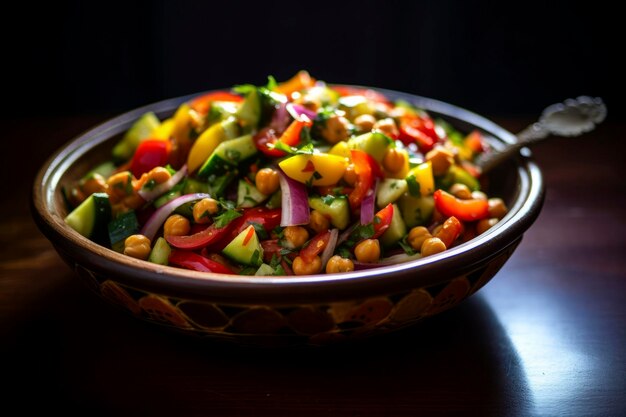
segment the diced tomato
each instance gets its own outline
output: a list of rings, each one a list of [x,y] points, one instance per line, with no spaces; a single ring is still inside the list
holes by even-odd
[[[474,199],[462,200],[440,189],[433,194],[436,209],[445,216],[453,216],[462,221],[473,221],[483,219],[488,216],[488,202],[485,200]]]
[[[229,92],[223,91],[216,91],[218,92],[213,92],[202,95],[193,99],[189,104],[191,108],[200,114],[204,115],[208,114],[210,107],[212,102],[216,101],[239,102],[243,101],[243,97]]]
[[[136,178],[156,167],[163,166],[167,164],[171,149],[171,146],[169,141],[147,139],[141,142],[137,148],[130,163],[130,170]]]
[[[320,253],[321,253],[328,244],[331,235],[330,230],[326,230],[320,232],[308,242],[308,243],[304,248],[300,250],[299,255],[306,263],[310,262]]]
[[[229,223],[226,227],[229,227],[229,231],[223,237],[216,241],[212,241],[210,245],[211,249],[215,251],[220,251],[240,233],[253,223],[261,225],[268,234],[275,228],[280,225],[281,217],[281,209],[270,209],[263,207],[254,207],[256,208],[244,209],[242,216],[236,218]]]
[[[210,272],[226,274],[234,274],[234,272],[227,266],[198,254],[194,252],[182,250],[173,250],[169,257],[169,263],[183,268],[203,272]]]

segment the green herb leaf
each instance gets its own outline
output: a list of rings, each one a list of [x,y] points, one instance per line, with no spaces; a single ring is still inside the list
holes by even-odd
[[[398,243],[408,256],[409,255],[413,255],[417,252],[406,242],[406,238],[405,236],[402,240],[398,241]]]
[[[229,224],[233,220],[243,215],[241,213],[233,209],[228,209],[219,215],[214,217],[214,223],[217,228],[221,228]]]
[[[420,185],[417,181],[414,175],[409,175],[406,179],[407,184],[408,188],[409,194],[414,197],[420,197]]]
[[[322,197],[321,198],[324,204],[330,206],[334,202],[337,197],[331,195],[327,195]]]
[[[287,274],[281,264],[278,264],[274,269],[274,273],[271,275],[276,276],[282,276]]]

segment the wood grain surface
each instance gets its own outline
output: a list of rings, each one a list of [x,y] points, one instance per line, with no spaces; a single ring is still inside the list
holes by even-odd
[[[3,196],[0,211],[0,355],[2,386],[0,406],[1,415],[32,415],[36,411],[90,416],[193,415],[356,416],[478,415],[483,416],[626,416],[626,150],[623,124],[609,123],[580,139],[553,139],[535,147],[534,154],[545,175],[547,195],[543,211],[507,264],[485,288],[454,309],[409,330],[362,343],[322,349],[256,350],[174,336],[135,320],[105,305],[77,280],[33,223],[29,207],[32,181],[39,166],[58,147],[106,116],[65,118],[31,118],[5,121],[2,157]],[[514,133],[531,120],[497,120]]]

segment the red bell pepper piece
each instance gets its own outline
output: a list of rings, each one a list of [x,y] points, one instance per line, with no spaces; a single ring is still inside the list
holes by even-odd
[[[398,139],[402,141],[405,145],[409,145],[411,143],[416,143],[422,152],[429,152],[439,140],[439,138],[436,132],[434,122],[427,116],[410,115],[401,118],[400,122]]]
[[[222,237],[218,240],[211,242],[211,249],[215,251],[220,251],[240,233],[248,227],[252,222],[261,225],[268,234],[275,228],[280,225],[281,217],[281,209],[270,209],[263,207],[254,207],[256,208],[245,209],[240,217],[236,218],[225,227],[229,227],[229,231]]]
[[[463,230],[463,226],[461,222],[455,217],[451,216],[444,222],[442,226],[439,230],[434,236],[440,239],[446,246],[446,248],[450,248],[457,239],[461,234]]]
[[[371,239],[376,239],[382,235],[389,227],[394,213],[393,205],[390,202],[388,205],[376,213],[373,224],[374,228],[374,234]]]
[[[372,187],[374,180],[372,172],[372,167],[369,156],[366,152],[359,150],[351,150],[351,158],[355,168],[355,172],[357,176],[353,191],[348,196],[351,207],[353,211],[360,207],[361,202],[368,192]]]
[[[278,138],[277,133],[273,128],[263,128],[258,134],[254,136],[254,142],[256,147],[267,156],[274,157],[281,157],[287,155],[284,151],[267,146],[275,143],[279,140],[283,143],[289,146],[294,146],[299,143],[301,131],[304,126],[310,127],[312,123],[309,119],[302,120],[294,120]]]
[[[229,92],[223,91],[216,91],[218,92],[213,92],[202,95],[193,99],[189,104],[191,108],[200,114],[204,115],[208,114],[210,107],[212,102],[216,101],[239,102],[243,101],[243,97]]]
[[[169,257],[169,263],[183,268],[203,272],[210,272],[226,274],[236,274],[230,268],[220,263],[207,258],[194,252],[181,250],[173,250]]]
[[[143,174],[158,166],[163,166],[167,164],[171,149],[170,141],[148,139],[140,142],[134,154],[130,164],[130,170],[135,177],[138,178]]]
[[[180,249],[188,249],[192,250],[202,248],[222,240],[222,239],[227,238],[235,225],[235,221],[232,221],[222,228],[218,228],[213,224],[212,224],[202,231],[192,235],[182,236],[167,236],[166,239],[170,245]],[[231,239],[226,242],[224,246],[230,242]]]
[[[488,202],[485,200],[474,199],[462,200],[440,189],[433,194],[436,209],[445,216],[453,216],[462,221],[473,221],[483,219],[488,217]]]
[[[313,237],[305,247],[300,250],[299,255],[304,261],[308,263],[312,261],[317,255],[323,251],[328,244],[331,236],[330,230],[320,231],[315,237]]]
[[[483,139],[482,134],[477,130],[473,130],[465,139],[465,145],[475,153],[482,153],[484,150]]]

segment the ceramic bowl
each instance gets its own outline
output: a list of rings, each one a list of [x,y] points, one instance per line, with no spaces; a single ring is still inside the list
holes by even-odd
[[[470,241],[439,254],[402,264],[343,274],[296,277],[233,277],[160,266],[126,256],[93,243],[67,226],[63,220],[67,212],[62,196],[62,188],[83,176],[93,166],[108,159],[112,146],[138,117],[148,111],[153,111],[162,119],[171,115],[179,105],[192,97],[186,96],[149,105],[118,116],[82,134],[63,147],[44,164],[35,180],[32,201],[34,218],[42,232],[52,243],[63,260],[101,297],[139,319],[191,335],[257,345],[321,345],[344,340],[353,340],[381,334],[406,327],[451,308],[483,287],[498,271],[515,250],[525,232],[537,217],[543,202],[544,189],[540,170],[529,157],[520,156],[493,170],[488,177],[490,195],[503,197],[510,211],[497,225]],[[479,129],[494,146],[516,141],[513,134],[481,116],[444,102],[394,91],[377,89],[392,99],[404,99],[436,116],[441,117],[463,132]]]

